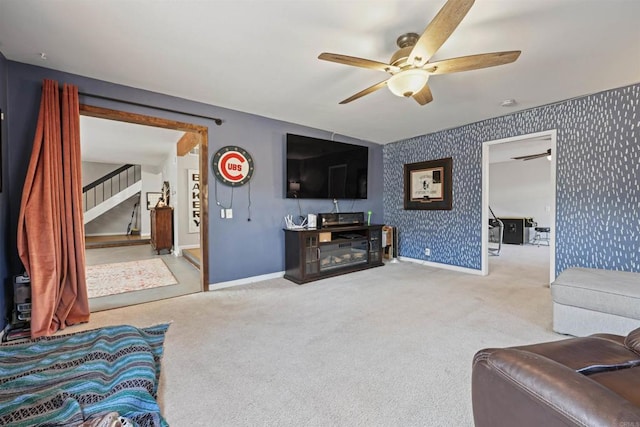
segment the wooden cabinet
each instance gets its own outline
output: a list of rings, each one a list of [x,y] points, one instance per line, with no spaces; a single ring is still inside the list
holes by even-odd
[[[165,250],[171,251],[173,247],[173,207],[157,207],[150,210],[151,220],[151,231],[150,242],[153,248],[159,254],[161,250]]]
[[[299,284],[311,281],[383,265],[382,258],[382,225],[372,225],[368,226],[348,226],[308,230],[304,229],[298,230],[285,229],[285,278]]]

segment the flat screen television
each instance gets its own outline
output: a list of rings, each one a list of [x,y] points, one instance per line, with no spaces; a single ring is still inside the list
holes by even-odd
[[[286,175],[285,192],[287,198],[312,199],[367,199],[368,164],[368,147],[293,134],[286,134]]]

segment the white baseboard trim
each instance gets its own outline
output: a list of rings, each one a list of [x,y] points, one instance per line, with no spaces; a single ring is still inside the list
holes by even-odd
[[[399,260],[411,262],[431,267],[461,272],[469,274],[478,275],[483,275],[482,270],[473,269],[469,268],[452,265],[441,263],[439,263],[423,260],[406,257],[398,257]]]
[[[282,278],[284,275],[284,271],[272,273],[240,279],[212,284],[209,284],[209,291],[217,290],[226,288],[234,286],[245,285],[261,281],[273,279],[278,278]]]

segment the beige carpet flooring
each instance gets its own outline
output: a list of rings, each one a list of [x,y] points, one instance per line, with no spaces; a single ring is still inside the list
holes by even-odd
[[[485,277],[432,268],[407,261],[302,285],[278,279],[96,313],[89,324],[68,328],[66,332],[115,324],[146,326],[162,322],[172,322],[166,340],[159,400],[165,416],[172,426],[472,426],[471,371],[473,354],[482,348],[518,345],[564,338],[551,331],[552,312],[548,278],[548,247],[505,245],[501,256],[490,258],[491,274]]]

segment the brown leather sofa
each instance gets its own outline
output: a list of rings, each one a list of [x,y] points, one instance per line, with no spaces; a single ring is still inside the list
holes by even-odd
[[[640,427],[640,327],[624,337],[610,334],[600,334],[545,343],[500,349],[485,349],[476,353],[473,363],[472,380],[472,398],[475,427],[528,426],[597,426]]]

